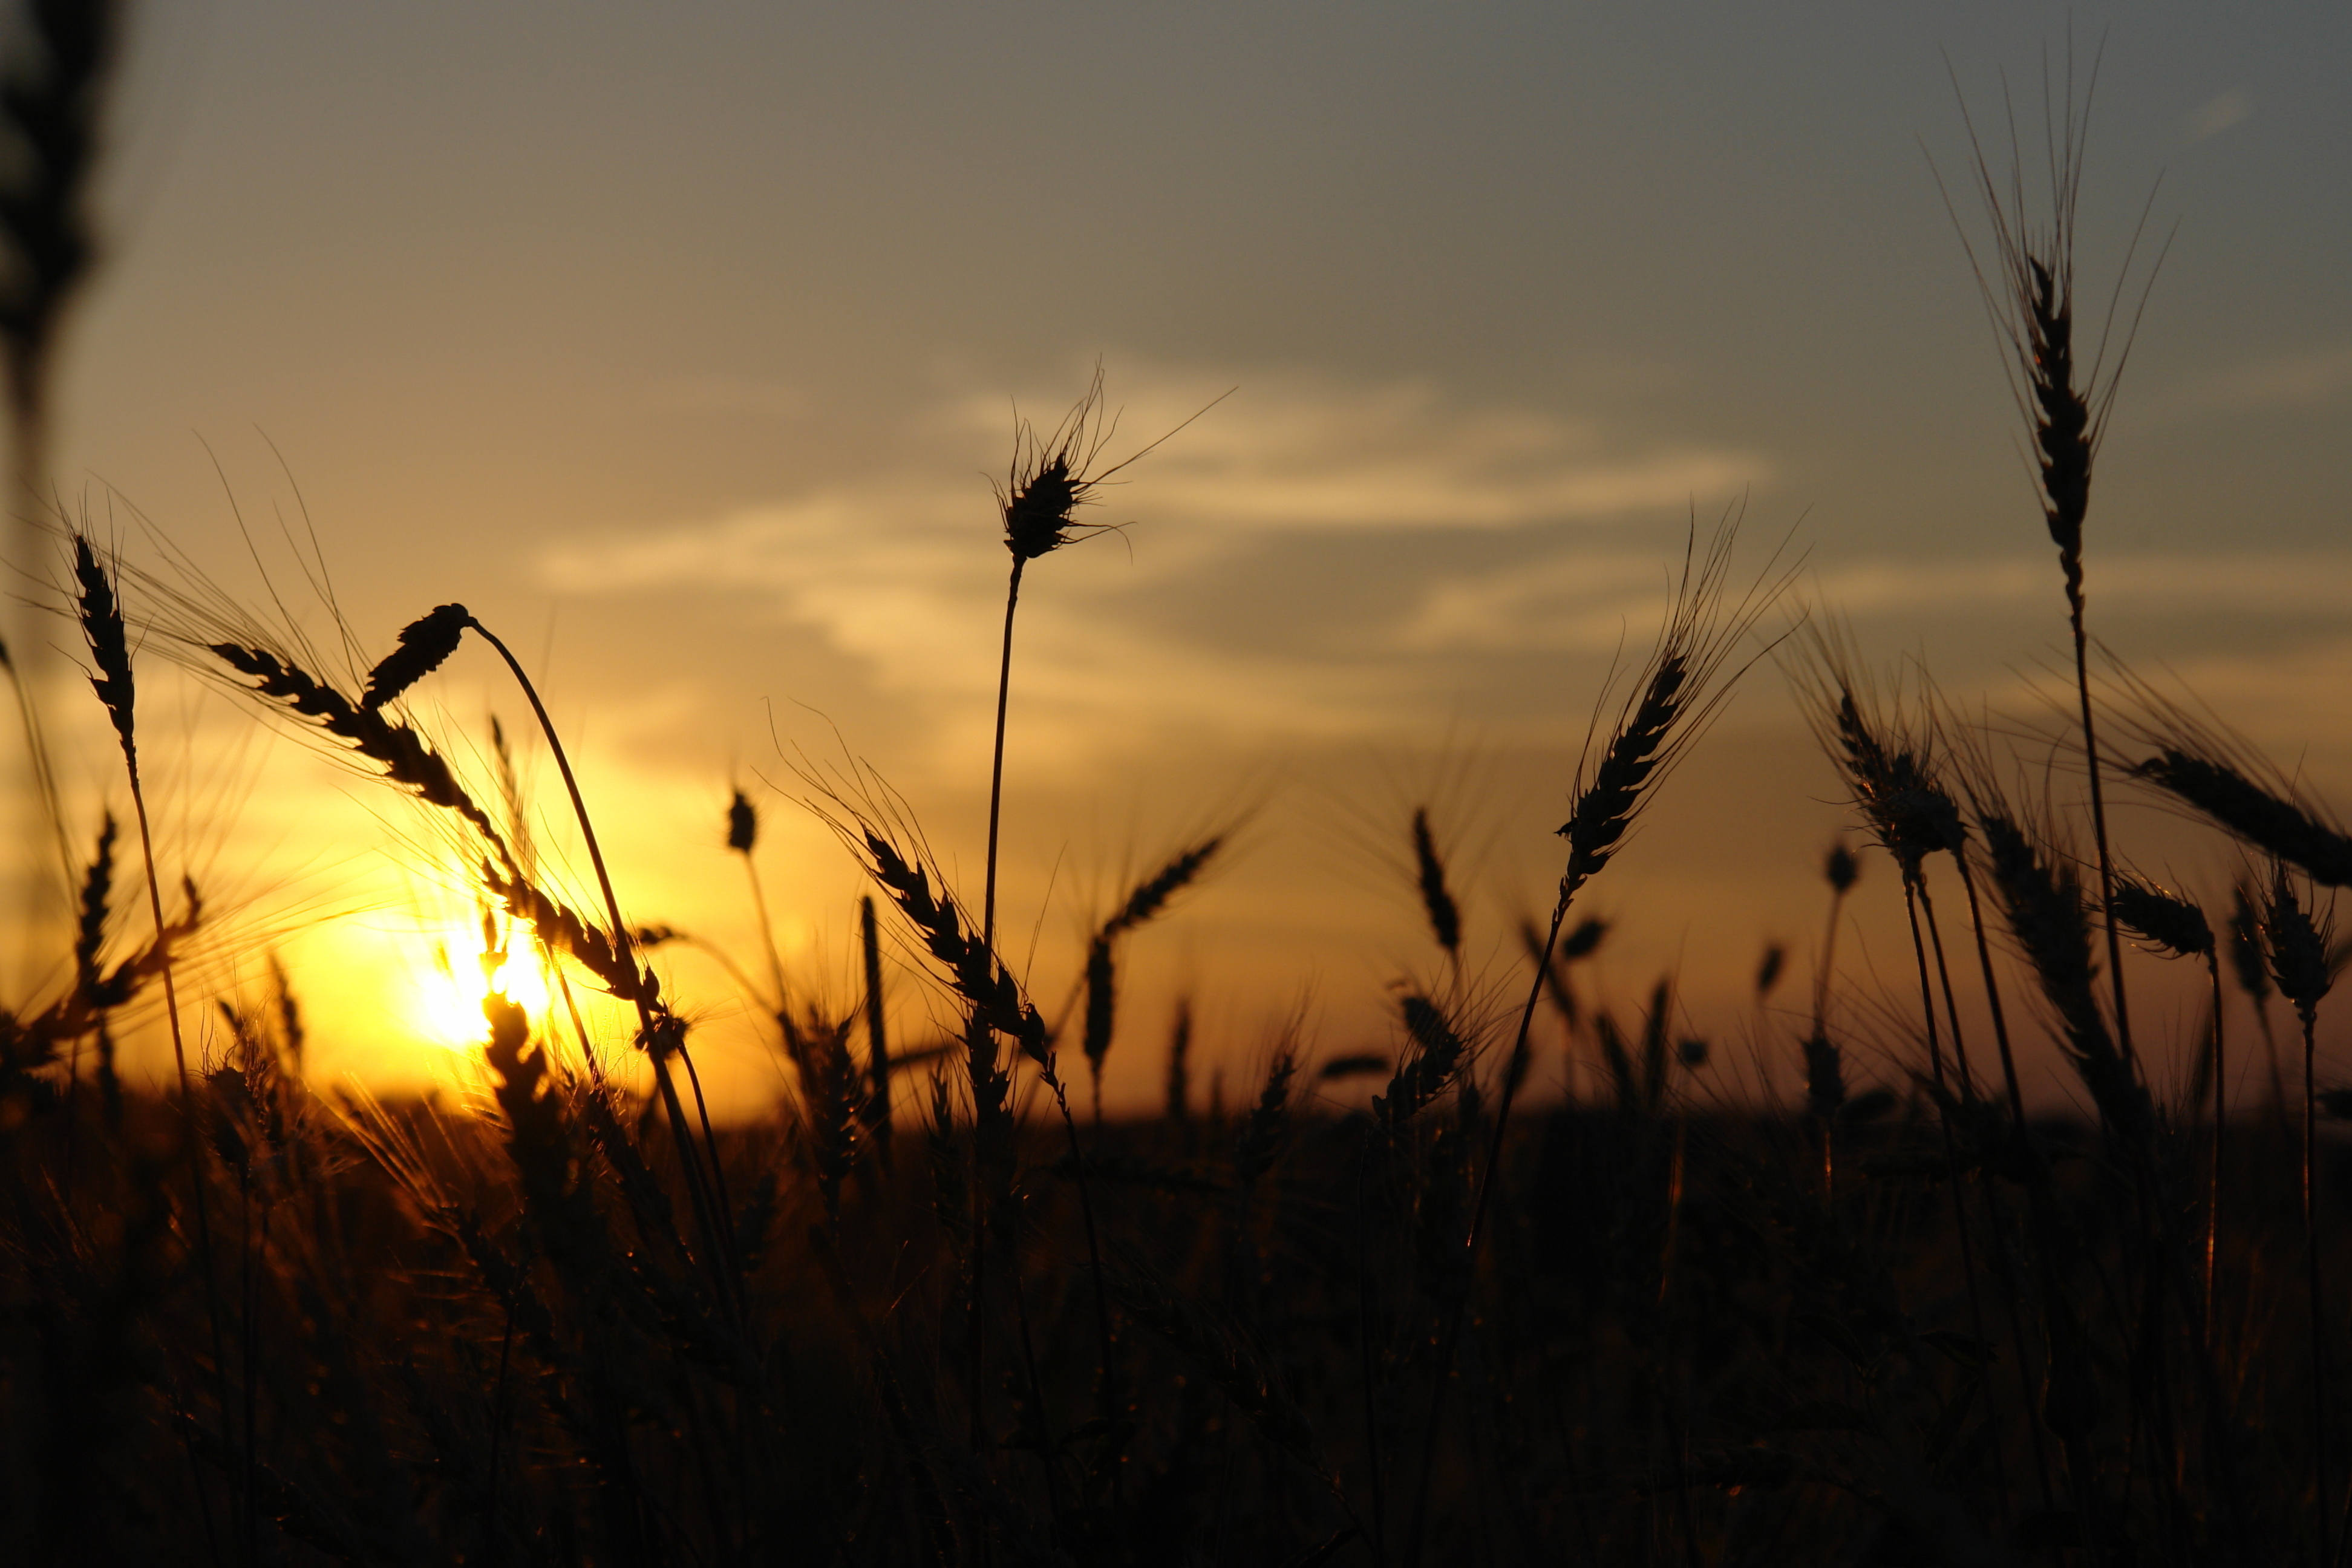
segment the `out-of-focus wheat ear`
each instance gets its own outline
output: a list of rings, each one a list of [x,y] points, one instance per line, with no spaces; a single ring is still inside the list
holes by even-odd
[[[1097,1123],[1101,1121],[1101,1076],[1115,1028],[1117,977],[1110,936],[1100,932],[1090,942],[1084,974],[1085,995],[1083,1051],[1089,1066]]]
[[[2322,822],[2313,811],[2254,781],[2242,767],[2224,758],[2201,754],[2183,747],[2168,747],[2134,767],[2134,775],[2157,786],[2258,850],[2299,868],[2317,882],[2331,887],[2352,887],[2352,837]]]
[[[1416,807],[1411,826],[1419,889],[1433,934],[1442,949],[1458,963],[1462,933],[1458,907],[1448,885],[1445,866],[1436,848],[1426,806]]]
[[[370,710],[379,709],[398,697],[445,662],[456,650],[473,617],[462,604],[444,604],[401,629],[397,647],[372,668],[361,698],[361,706]]]
[[[1175,896],[1195,881],[1224,845],[1226,835],[1217,834],[1181,850],[1151,876],[1137,884],[1116,913],[1104,924],[1103,932],[1115,937],[1130,931],[1162,914]]]
[[[1291,1086],[1298,1064],[1293,1045],[1286,1039],[1276,1049],[1259,1096],[1244,1118],[1236,1137],[1234,1158],[1236,1184],[1246,1200],[1276,1161],[1288,1135],[1291,1107]]]
[[[108,1040],[100,958],[109,909],[116,823],[110,810],[105,813],[93,857],[80,881],[74,945],[75,997],[79,1012],[98,1032],[101,1044],[98,1072],[101,1108],[110,1130],[119,1125],[120,1089]],[[68,1209],[73,1200],[79,1122],[79,1057],[83,1027],[75,1027],[65,1087],[66,1109],[63,1191]]]
[[[2126,867],[2118,869],[2116,890],[2116,915],[2137,939],[2161,950],[2168,956],[2210,956],[2214,952],[2215,937],[2201,908],[2191,900],[2166,889]]]
[[[2332,987],[2333,976],[2327,961],[2333,929],[2332,911],[2315,917],[2297,892],[2284,866],[2273,866],[2270,894],[2263,914],[2263,934],[2271,976],[2280,994],[2293,1006],[2308,1029],[2315,1018],[2318,1005]]]
[[[870,894],[860,898],[860,933],[864,982],[863,1009],[867,1038],[867,1068],[871,1088],[866,1108],[866,1122],[874,1133],[884,1169],[889,1169],[893,1119],[892,1114],[891,1061],[886,1023],[885,994],[876,912]]]
[[[1424,995],[1414,994],[1402,998],[1400,1010],[1410,1045],[1383,1094],[1371,1100],[1372,1114],[1392,1138],[1402,1137],[1412,1119],[1451,1084],[1468,1054],[1464,1039],[1438,1005]]]
[[[81,881],[74,952],[77,983],[92,1012],[101,1011],[100,957],[110,911],[115,847],[119,831],[116,819],[110,810],[104,813],[92,856]]]
[[[285,966],[278,953],[274,951],[267,957],[271,998],[277,1016],[280,1043],[289,1069],[298,1082],[301,1080],[307,1047],[307,1032],[299,1005]]]
[[[1759,1005],[1768,1000],[1777,986],[1785,970],[1787,952],[1785,945],[1778,942],[1769,942],[1760,956],[1753,984],[1755,999]]]
[[[2304,1048],[2303,1119],[2300,1170],[2313,1404],[2313,1470],[2316,1497],[2332,1498],[2329,1373],[2319,1247],[2320,1195],[2316,1144],[2315,1022],[2318,1005],[2333,984],[2327,957],[2332,937],[2332,909],[2315,918],[2295,889],[2285,866],[2273,862],[2269,894],[2263,914],[2263,930],[2272,978],[2301,1020]],[[2328,1507],[2317,1510],[2321,1538],[2320,1561],[2333,1562],[2327,1548]]]
[[[1843,1076],[1842,1051],[1826,1035],[1810,1036],[1803,1043],[1808,1112],[1818,1119],[1833,1119],[1847,1102],[1848,1088]]]
[[[2259,1007],[2267,1004],[2272,989],[2263,940],[2259,896],[2242,878],[2233,885],[2233,908],[2230,926],[2230,950],[2233,975],[2240,987]]]
[[[1841,1051],[1826,1034],[1817,1030],[1805,1038],[1802,1047],[1806,1083],[1808,1112],[1818,1126],[1822,1152],[1822,1192],[1825,1201],[1835,1197],[1834,1133],[1840,1111],[1847,1100]]]
[[[1190,1061],[1193,1025],[1191,995],[1180,994],[1175,1004],[1171,1026],[1165,1079],[1165,1114],[1168,1121],[1180,1129],[1190,1126]]]
[[[0,88],[0,117],[14,144],[5,176],[0,176],[0,236],[11,264],[9,285],[0,295],[0,352],[5,352],[9,397],[17,439],[18,495],[13,511],[22,518],[27,502],[37,504],[44,490],[49,374],[58,331],[100,253],[92,216],[92,192],[100,153],[100,125],[126,7],[110,0],[34,0],[23,8],[21,35]],[[16,539],[19,567],[34,536],[21,522]]]
[[[2268,1005],[2272,991],[2262,932],[2262,895],[2242,876],[2233,883],[2228,945],[2232,978],[2249,999],[2264,1045],[2273,1112],[2284,1119],[2285,1103],[2284,1075]]]

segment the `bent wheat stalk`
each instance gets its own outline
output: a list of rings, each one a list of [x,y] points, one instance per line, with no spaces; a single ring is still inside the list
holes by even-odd
[[[1590,732],[1569,819],[1557,832],[1568,841],[1567,858],[1531,983],[1517,1022],[1465,1245],[1465,1274],[1475,1272],[1535,1014],[1563,923],[1579,890],[1610,864],[1656,788],[1717,715],[1753,658],[1727,670],[1736,647],[1786,589],[1790,574],[1779,571],[1778,551],[1757,580],[1737,601],[1727,603],[1727,578],[1740,516],[1735,508],[1718,527],[1702,556],[1693,530],[1658,645],[1634,680],[1605,741]],[[1448,1383],[1464,1321],[1465,1290],[1446,1312],[1405,1554],[1406,1568],[1419,1568],[1425,1535],[1427,1509]]]

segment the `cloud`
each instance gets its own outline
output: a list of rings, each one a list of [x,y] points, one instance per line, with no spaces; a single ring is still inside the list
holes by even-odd
[[[1644,636],[1665,605],[1672,585],[1664,563],[1654,556],[1579,551],[1477,575],[1453,575],[1432,584],[1401,628],[1402,645],[1419,652],[1605,651]]]
[[[2243,88],[2233,86],[2201,105],[2189,116],[2184,131],[2184,139],[2191,144],[2210,138],[2243,121],[2254,111],[2252,99]]]
[[[1685,505],[1769,477],[1769,466],[1759,454],[1645,438],[1596,421],[1548,411],[1461,404],[1420,380],[1364,386],[1296,373],[1253,375],[1236,388],[1204,377],[1145,374],[1130,380],[1131,395],[1114,398],[1121,433],[1106,449],[1114,462],[1181,424],[1229,389],[1233,395],[1132,470],[1152,515],[1183,519],[1188,528],[1245,530],[1508,529],[1564,521],[1602,520]],[[1006,411],[1001,400],[972,396],[956,402],[954,424],[997,447],[1005,437]],[[1126,505],[1115,489],[1106,499],[1114,509]]]
[[[1601,651],[1646,636],[1664,600],[1661,562],[1653,557],[1570,548],[1535,563],[1443,576],[1428,585],[1403,623],[1402,643],[1418,652]],[[2352,551],[2306,551],[2206,556],[2107,553],[2097,560],[2094,588],[2104,613],[2189,611],[2266,615],[2352,614]],[[1806,596],[1839,614],[1865,619],[2049,608],[2057,602],[2058,576],[2052,559],[2037,554],[1962,562],[1860,561],[1821,569],[1811,574]]]
[[[1590,524],[1685,509],[1696,496],[1713,500],[1766,470],[1753,455],[1650,440],[1550,413],[1453,403],[1423,384],[1354,388],[1314,378],[1271,376],[1255,381],[1106,488],[1097,519],[1115,524],[1137,518],[1150,530],[1129,584],[1242,569],[1282,537],[1391,534],[1406,530],[1501,531]],[[973,468],[939,464],[635,531],[551,543],[538,561],[544,585],[572,596],[660,590],[758,597],[864,664],[881,690],[927,701],[941,716],[943,745],[962,743],[961,727],[988,718],[1006,560],[994,544],[991,500],[972,468],[1003,458],[1009,420],[1001,401],[958,395],[935,405],[929,422],[950,456],[970,453]],[[1024,711],[1061,728],[1068,745],[1175,722],[1291,735],[1366,733],[1402,720],[1397,658],[1427,647],[1471,647],[1445,617],[1475,618],[1476,605],[1423,611],[1424,626],[1342,658],[1245,652],[1212,631],[1120,616],[1099,594],[1024,594],[1020,636]],[[1140,376],[1104,459],[1114,463],[1175,427],[1223,389],[1195,378]],[[1655,600],[1658,563],[1627,558],[1617,566],[1626,599]],[[1548,590],[1538,584],[1510,591],[1539,601]]]

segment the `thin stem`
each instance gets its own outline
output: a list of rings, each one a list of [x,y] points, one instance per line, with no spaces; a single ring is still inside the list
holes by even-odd
[[[867,1033],[868,1071],[872,1088],[871,1124],[878,1143],[881,1163],[886,1173],[891,1170],[892,1129],[890,1072],[880,955],[874,903],[870,895],[860,900],[860,931],[865,986],[863,1007]]]
[[[1114,1338],[1097,1228],[1090,1194],[1090,1181],[1063,1083],[1056,1075],[1047,1075],[1065,1127],[1070,1158],[1076,1173],[1083,1225],[1087,1245],[1102,1360],[1102,1415],[1108,1440],[1117,1445],[1119,1410]],[[1115,1507],[1123,1502],[1123,1467],[1115,1456],[1111,1469],[1113,1501]]]
[[[1815,986],[1812,1025],[1812,1039],[1825,1041],[1825,1012],[1833,968],[1835,948],[1843,905],[1849,889],[1834,885]],[[1827,1206],[1834,1203],[1835,1190],[1834,1124],[1835,1111],[1818,1118],[1820,1123],[1823,1204]]]
[[[2077,581],[2069,581],[2068,593],[2077,679],[2078,697],[2101,883],[2101,908],[2109,960],[2109,971],[2117,1037],[2126,1067],[2137,1079],[2138,1070],[2128,1013],[2119,928],[2114,907],[2114,877],[2104,803],[2102,773],[2087,675],[2087,642],[2084,623],[2084,597]]]
[[[709,1165],[707,1176],[700,1169],[691,1131],[660,1050],[648,1040],[657,1086],[679,1139],[680,1151],[715,1266],[730,1275],[730,1303],[740,1310],[740,1264],[735,1259],[726,1218],[732,1213],[713,1131],[697,1078],[694,1085]],[[576,816],[606,908],[616,960],[634,975],[634,951],[593,826],[563,744],[533,682],[507,645],[477,618],[468,616],[465,624],[487,641],[502,658],[530,705],[549,743]],[[642,994],[633,998],[649,1036],[653,1020],[650,1007]],[[674,1048],[693,1068],[681,1038]],[[715,1194],[702,1190],[706,1183],[712,1184]]]
[[[776,1008],[780,1014],[789,1008],[790,1002],[783,968],[762,886],[751,852],[746,849],[741,854],[758,920],[763,949],[769,963]]]
[[[2219,1320],[2217,1285],[2218,1223],[2221,1206],[2226,1107],[2224,1035],[2222,1010],[2223,996],[2217,946],[2207,953],[2212,1001],[2211,1058],[2212,1128],[2204,1265],[2205,1307],[2208,1354],[2211,1354]]]
[[[1936,968],[1954,1049],[1955,1063],[1963,1101],[1974,1102],[1977,1091],[1961,1027],[1937,915],[1923,874],[1917,890],[1936,964]]]
[[[220,1321],[220,1306],[214,1269],[202,1148],[185,1055],[184,1033],[176,992],[175,967],[170,953],[154,860],[148,813],[136,755],[127,737],[124,743],[127,772],[140,835],[151,914],[158,949],[183,1118],[183,1128],[197,1224],[198,1260],[203,1280],[213,1352],[217,1400],[225,1429],[230,1422],[230,1406]]]
[[[1016,553],[1010,570],[1002,646],[993,743],[984,881],[982,949],[993,958],[1004,742],[1014,620],[1025,558]],[[982,1292],[988,1237],[982,1200],[985,1180],[979,1083],[974,1082],[972,1283],[969,1340],[971,1389],[970,1441],[975,1458],[982,1456],[984,1427],[982,1407],[985,1335]],[[969,1026],[976,1032],[989,1027],[975,1012]],[[982,1547],[985,1558],[988,1540],[983,1527]]]
[[[1935,1004],[1920,924],[1919,905],[1926,896],[1917,867],[1906,864],[1902,868],[1906,912],[1915,954],[1931,1067],[1931,1077],[1947,1165],[1947,1173],[1974,1337],[1980,1347],[1992,1344],[1986,1332],[1979,1284],[1962,1189],[1959,1161],[1950,1120],[1949,1102],[1936,1016]],[[2006,1480],[1997,1439],[1993,1448],[1995,1480],[2000,1513],[2007,1514]]]
[[[1005,609],[994,731],[985,870],[982,943],[992,953],[997,889],[999,837],[1004,744],[1014,617],[1025,560],[1016,554],[1011,569]]]
[[[1380,1443],[1370,1256],[1370,1222],[1368,1208],[1367,1186],[1373,1136],[1369,1125],[1358,1158],[1356,1205],[1357,1284],[1360,1353],[1368,1466],[1372,1493],[1371,1543],[1376,1564],[1387,1563],[1385,1531],[1387,1510],[1384,1479]]]
[[[1833,970],[1834,953],[1843,904],[1847,894],[1844,889],[1833,888],[1822,956],[1816,978],[1812,1023],[1814,1033],[1819,1036],[1824,1028],[1826,1004]]]
[[[2327,1365],[2316,1215],[2317,1205],[2315,1058],[2315,1009],[2302,1009],[2304,1048],[2304,1100],[2301,1184],[2312,1372],[2315,1521],[2319,1532],[2318,1563],[2332,1563],[2330,1552]]]

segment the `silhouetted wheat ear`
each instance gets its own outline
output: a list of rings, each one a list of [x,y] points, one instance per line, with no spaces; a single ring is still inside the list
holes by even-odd
[[[1979,816],[1996,893],[2019,945],[2077,1047],[2105,1043],[2106,1030],[2093,996],[2092,983],[2095,971],[2087,906],[2073,869],[2045,855],[2011,817],[1990,811]]]
[[[2169,746],[2132,769],[2134,775],[2158,786],[2254,847],[2302,869],[2315,881],[2330,887],[2352,887],[2352,837],[2324,824],[2306,809],[2258,784],[2233,763]]]
[[[1658,765],[1671,730],[1684,710],[1688,668],[1686,656],[1678,649],[1663,654],[1639,702],[1613,735],[1591,782],[1579,795],[1570,819],[1555,831],[1569,840],[1570,855],[1564,886],[1580,887],[1606,866],[1643,804],[1646,786]]]
[[[1034,560],[1070,542],[1074,509],[1086,500],[1087,485],[1074,476],[1072,455],[1066,449],[1055,451],[1013,487],[1002,508],[1007,548],[1018,560]]]
[[[1813,1034],[1805,1039],[1802,1049],[1806,1076],[1808,1110],[1814,1117],[1826,1120],[1834,1117],[1846,1101],[1848,1090],[1843,1073],[1842,1054],[1837,1047],[1825,1034]]]
[[[1458,906],[1448,886],[1444,864],[1436,849],[1425,806],[1414,809],[1412,831],[1419,891],[1435,940],[1448,954],[1459,954],[1462,932]]]
[[[119,829],[111,810],[103,813],[101,826],[81,885],[74,951],[77,983],[86,994],[95,998],[100,984],[100,960],[110,908],[115,848]]]
[[[1588,957],[1596,951],[1609,932],[1610,921],[1598,918],[1586,918],[1579,922],[1569,933],[1560,939],[1556,955],[1561,963],[1574,962]]]
[[[759,822],[756,809],[743,792],[739,789],[733,791],[728,812],[727,847],[732,852],[748,855],[756,847],[759,829]]]
[[[2074,311],[2070,267],[2063,254],[2045,258],[2021,250],[2023,277],[2019,303],[2025,321],[2026,347],[2022,366],[2032,400],[2039,467],[2050,535],[2059,550],[2071,599],[2082,594],[2082,543],[2095,441],[2094,416],[2088,401],[2076,385],[2073,339]]]
[[[1984,838],[1998,902],[2045,997],[2061,1022],[2066,1055],[2107,1125],[2141,1137],[2147,1130],[2147,1101],[2099,1009],[2095,990],[2096,972],[2089,905],[2073,868],[2036,846],[2012,818],[1997,811],[1980,811],[1977,819]]]
[[[2168,890],[2131,871],[2120,871],[2115,888],[2116,915],[2136,937],[2175,956],[2206,956],[2214,952],[2215,936],[2200,907],[2185,897]]]
[[[1101,928],[1106,935],[1116,935],[1130,931],[1156,917],[1175,895],[1192,883],[1221,848],[1224,837],[1218,834],[1180,852],[1150,878],[1137,885],[1118,911]]]
[[[1165,1081],[1165,1113],[1169,1121],[1180,1126],[1190,1125],[1190,1059],[1192,1033],[1192,1004],[1189,995],[1179,995],[1171,1021]]]
[[[371,710],[381,708],[438,668],[457,648],[472,617],[464,605],[446,603],[402,629],[395,651],[379,662],[370,672],[359,706]]]
[[[966,936],[953,901],[933,896],[924,868],[907,859],[880,833],[868,829],[865,836],[873,875],[921,934],[929,952],[946,971],[959,994],[971,1004],[985,1026],[1010,1038],[1049,1076],[1053,1070],[1045,1020],[1022,994],[1019,984],[980,939]]]
[[[498,896],[511,917],[529,922],[539,937],[557,951],[569,954],[618,998],[653,1007],[661,1006],[659,979],[650,967],[641,968],[622,956],[617,943],[604,931],[560,902],[528,879],[485,858],[480,868],[486,888]]]
[[[1160,914],[1177,893],[1192,883],[1221,847],[1224,837],[1218,834],[1180,852],[1158,871],[1133,888],[1120,908],[1102,924],[1090,942],[1084,975],[1085,995],[1084,1053],[1095,1076],[1099,1111],[1099,1074],[1115,1034],[1117,1005],[1117,960],[1115,949],[1118,939]]]
[[[1252,1191],[1275,1163],[1287,1137],[1290,1110],[1290,1089],[1297,1068],[1297,1055],[1286,1043],[1276,1051],[1261,1092],[1237,1131],[1234,1155],[1236,1184],[1244,1192]]]
[[[92,687],[110,718],[135,773],[135,692],[125,623],[110,580],[86,537],[76,532],[73,539],[77,614],[98,672],[91,679]]]
[[[1460,1035],[1437,1004],[1416,993],[1402,999],[1401,1011],[1412,1047],[1391,1078],[1386,1095],[1373,1098],[1372,1113],[1394,1134],[1402,1131],[1414,1116],[1443,1092],[1464,1063],[1467,1048]]]
[[[380,765],[390,781],[412,788],[422,800],[457,814],[483,837],[509,879],[522,880],[520,870],[498,825],[461,785],[447,763],[413,728],[387,718],[380,710],[360,706],[331,685],[267,650],[233,643],[210,644],[209,652],[253,682],[256,692],[283,703],[289,710],[318,721],[327,731],[349,742],[357,752]]]
[[[2263,920],[2263,931],[2272,980],[2307,1027],[2313,1023],[2318,1005],[2333,985],[2328,961],[2333,922],[2331,914],[2315,921],[2298,896],[2284,867],[2275,867]]]
[[[1098,933],[1089,944],[1085,971],[1085,1014],[1083,1051],[1097,1079],[1111,1042],[1116,1022],[1116,968],[1108,935]]]
[[[2242,879],[2234,885],[2229,947],[2233,976],[2240,986],[2259,1009],[2266,1003],[2272,989],[2265,958],[2257,897]]]

